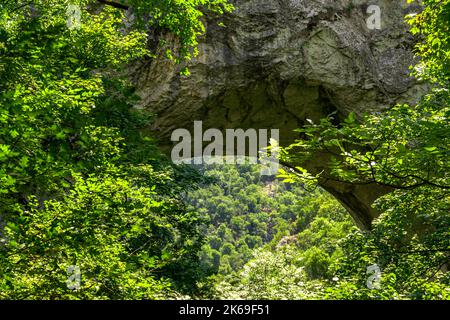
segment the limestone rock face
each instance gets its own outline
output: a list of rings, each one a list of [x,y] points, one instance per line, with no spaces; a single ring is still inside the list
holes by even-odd
[[[403,18],[406,14],[419,11],[418,7],[406,5],[405,1],[379,0],[239,0],[235,2],[236,10],[232,13],[220,18],[225,26],[218,26],[218,20],[207,20],[207,34],[201,39],[199,56],[189,63],[190,77],[179,76],[179,67],[166,60],[161,52],[155,60],[139,63],[133,70],[133,76],[142,100],[138,107],[147,109],[157,116],[153,129],[160,138],[162,145],[171,146],[170,137],[173,130],[179,128],[192,128],[194,120],[202,120],[204,128],[231,129],[235,128],[280,129],[280,143],[285,146],[297,137],[293,130],[304,125],[306,118],[315,121],[335,111],[340,118],[352,111],[359,115],[366,112],[382,111],[397,103],[404,102],[414,102],[422,87],[409,77],[409,67],[413,62],[414,39],[408,32]],[[370,228],[370,223],[377,214],[369,205],[386,190],[377,186],[366,186],[362,187],[323,182],[323,186],[337,197],[349,210],[356,222],[363,228]],[[372,3],[381,9],[381,29],[368,29],[367,20],[373,14],[366,11]],[[321,159],[308,167],[313,170],[321,170]]]

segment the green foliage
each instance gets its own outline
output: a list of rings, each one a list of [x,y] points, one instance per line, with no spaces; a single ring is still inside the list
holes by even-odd
[[[300,258],[293,249],[287,247],[279,251],[274,252],[262,250],[258,250],[254,253],[254,257],[244,268],[239,274],[238,281],[232,282],[222,282],[217,286],[216,291],[220,298],[225,299],[267,299],[271,300],[288,299],[303,299],[307,296],[306,288],[302,291],[302,282],[306,277],[304,272],[300,265]]]
[[[408,21],[411,26],[411,30],[413,34],[422,36],[422,40],[416,48],[417,55],[422,58],[422,62],[417,65],[415,69],[416,73],[419,77],[448,87],[448,82],[446,79],[450,79],[450,57],[448,53],[450,52],[450,34],[449,30],[450,12],[450,1],[446,0],[423,0],[424,10],[420,13],[407,16]],[[408,0],[408,2],[415,2],[412,0]]]
[[[323,172],[315,176],[310,174],[300,167],[289,172],[282,172],[281,176],[289,181],[301,181],[310,186],[322,180],[331,180],[353,184],[367,184],[374,183],[390,188],[393,192],[379,199],[376,204],[381,215],[374,223],[371,232],[354,231],[341,245],[342,256],[331,264],[329,271],[336,274],[337,281],[325,284],[326,297],[333,299],[449,299],[450,285],[448,272],[450,245],[450,193],[449,159],[450,151],[450,128],[449,123],[450,107],[448,60],[450,50],[448,29],[450,1],[423,1],[425,8],[423,12],[408,18],[412,26],[412,33],[423,35],[423,41],[416,48],[421,60],[416,69],[416,75],[431,82],[432,87],[415,106],[398,105],[383,113],[357,116],[352,113],[338,126],[333,125],[335,115],[299,129],[303,138],[284,150],[283,157],[289,162],[299,164],[310,159],[318,152],[324,152],[330,155],[327,173]],[[377,264],[382,271],[380,289],[369,289],[367,285],[367,267]]]
[[[245,255],[239,255],[242,243],[247,243],[252,229],[242,230],[240,234],[233,233],[235,219],[221,222],[217,234],[227,235],[230,242],[222,244],[220,237],[215,235],[213,230],[207,231],[209,243],[203,246],[204,253],[215,252],[213,263],[205,259],[202,263],[215,264],[221,275],[214,278],[213,297],[225,299],[310,299],[322,297],[323,282],[331,279],[332,275],[330,265],[342,255],[338,242],[349,233],[353,225],[344,209],[329,195],[319,189],[312,193],[306,192],[298,185],[279,185],[277,193],[270,193],[269,201],[271,210],[269,232],[265,238],[260,238],[257,246],[246,245]],[[230,183],[224,190],[235,190],[244,194],[249,198],[257,196],[267,199],[267,191],[273,187],[274,181],[254,179],[242,180],[229,179],[237,170],[232,167],[221,167],[219,171],[211,170],[218,183]],[[195,206],[201,210],[208,208],[219,199],[223,201],[228,197],[236,198],[235,193],[215,198],[207,188],[201,188],[192,195],[193,199],[202,199]],[[238,169],[241,177],[259,177],[259,173],[252,167],[243,166]],[[214,250],[219,246],[231,248],[234,242],[234,250],[226,252]],[[241,215],[244,221],[251,218],[255,213],[247,211]],[[206,213],[214,219],[215,215],[213,208]],[[238,258],[239,263],[234,265],[229,264]],[[230,207],[230,211],[236,211],[236,207]],[[238,204],[246,202],[241,200]]]
[[[283,188],[274,181],[264,181],[259,172],[260,167],[252,165],[244,165],[237,167],[224,165],[220,166],[206,167],[202,169],[210,181],[207,185],[189,194],[187,200],[192,210],[196,210],[208,221],[203,231],[207,238],[207,243],[204,247],[202,258],[204,268],[214,270],[224,275],[240,269],[252,256],[251,250],[259,247],[271,241],[278,234],[290,233],[288,230],[279,230],[281,215],[285,215],[287,219],[296,219],[292,214],[284,211],[288,208],[282,208],[279,213],[280,196],[295,198],[292,194],[281,192]]]
[[[199,36],[204,34],[205,28],[202,20],[204,19],[204,11],[218,15],[233,10],[233,6],[226,0],[165,0],[155,1],[130,0],[121,2],[127,3],[132,8],[137,20],[136,23],[145,28],[156,26],[165,30],[176,36],[177,44],[171,44],[179,49],[175,51],[169,49],[168,56],[173,58],[178,63],[191,59],[198,54],[197,45]]]
[[[400,191],[390,194],[379,200],[378,205],[384,213],[374,224],[372,232],[368,233],[363,233],[356,231],[348,236],[342,244],[344,255],[332,268],[339,278],[343,279],[343,283],[338,282],[336,288],[330,290],[331,296],[336,295],[343,298],[374,299],[450,299],[450,275],[446,270],[450,248],[450,240],[449,197],[441,198],[441,191],[423,187],[410,191]],[[370,290],[366,287],[367,277],[364,273],[367,267],[376,263],[382,271],[380,290]],[[352,282],[355,286],[350,291],[346,286]]]
[[[188,211],[180,200],[180,193],[199,178],[192,171],[170,165],[157,151],[153,139],[141,130],[149,125],[150,117],[131,108],[137,99],[129,82],[123,74],[127,63],[150,56],[143,18],[156,14],[145,26],[167,28],[178,37],[181,45],[176,62],[190,58],[189,52],[196,44],[196,38],[202,30],[199,20],[199,6],[203,5],[217,12],[230,7],[221,1],[134,1],[128,2],[139,16],[134,24],[130,24],[124,11],[107,5],[96,7],[97,1],[80,0],[69,3],[80,5],[82,19],[79,28],[67,28],[67,1],[36,0],[27,2],[3,1],[0,5],[0,208],[1,226],[0,265],[0,298],[17,299],[151,299],[180,296],[178,292],[191,293],[197,290],[196,281],[205,275],[195,267],[198,262],[197,253],[203,243],[198,228],[202,221],[195,213]],[[68,289],[68,266],[78,266],[81,272],[81,287],[77,290]],[[161,12],[169,13],[160,18]]]
[[[173,231],[178,230],[182,235],[191,228],[184,222],[190,218],[188,214],[177,213],[177,208],[161,200],[155,200],[155,191],[145,187],[136,188],[132,186],[133,181],[111,175],[97,175],[88,179],[76,178],[72,189],[63,200],[48,200],[42,206],[37,200],[30,203],[29,208],[13,218],[9,219],[4,229],[5,242],[3,250],[8,250],[2,257],[1,264],[4,275],[1,284],[3,298],[18,299],[38,298],[43,299],[65,299],[74,298],[81,299],[154,298],[163,297],[170,284],[165,278],[155,279],[154,272],[172,264],[172,259],[178,259],[190,246],[185,243],[185,236],[181,237]],[[66,286],[68,265],[77,265],[82,271],[83,284],[79,291],[71,292]]]
[[[210,182],[197,190],[188,194],[187,200],[192,210],[197,210],[207,223],[203,228],[203,233],[206,237],[206,243],[201,254],[201,259],[204,270],[211,270],[218,273],[223,277],[239,271],[253,256],[255,250],[264,246],[275,250],[279,242],[286,240],[302,231],[309,226],[317,215],[322,216],[325,221],[337,229],[332,220],[337,219],[336,223],[347,224],[349,219],[342,217],[344,210],[323,192],[318,190],[310,195],[300,186],[295,185],[281,184],[276,179],[260,176],[260,166],[251,165],[229,166],[209,166],[202,169]],[[306,233],[300,240],[303,246],[307,248],[313,245],[318,245],[322,236],[318,231],[320,221],[315,221],[312,232],[315,238],[310,238]]]
[[[333,125],[333,116],[323,120],[318,124],[310,124],[299,130],[305,137],[286,149],[285,157],[288,162],[299,163],[311,159],[316,152],[324,151],[330,154],[329,173],[322,173],[315,179],[324,180],[344,181],[355,184],[376,183],[397,189],[407,190],[422,186],[437,187],[445,190],[449,188],[448,158],[450,141],[450,129],[448,125],[448,118],[450,111],[447,102],[449,98],[447,90],[443,89],[438,89],[423,98],[422,102],[416,106],[399,105],[384,113],[367,115],[359,122],[351,115],[339,126]],[[293,175],[284,173],[283,177],[288,177],[292,180],[301,180],[311,184],[312,178],[306,177],[303,170]]]

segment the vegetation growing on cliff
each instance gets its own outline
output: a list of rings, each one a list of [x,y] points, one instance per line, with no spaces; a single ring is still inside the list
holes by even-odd
[[[285,150],[285,160],[294,163],[300,163],[319,151],[326,151],[332,155],[328,173],[314,177],[305,173],[301,166],[280,175],[289,181],[301,180],[311,184],[314,178],[341,181],[353,184],[377,183],[391,188],[392,192],[378,200],[376,205],[382,214],[374,223],[371,232],[354,232],[343,245],[345,256],[335,267],[340,280],[336,282],[336,286],[332,291],[335,298],[448,298],[450,289],[450,275],[447,271],[450,260],[450,175],[449,167],[450,143],[450,103],[448,62],[450,51],[449,19],[450,1],[424,1],[425,9],[422,13],[407,17],[413,33],[425,39],[417,45],[416,52],[420,60],[414,71],[415,76],[429,81],[432,89],[422,97],[417,105],[397,105],[387,112],[365,115],[359,120],[353,113],[338,126],[333,124],[333,115],[317,124],[313,123],[299,130],[304,137]],[[380,290],[367,290],[364,271],[368,264],[378,264],[383,271]]]

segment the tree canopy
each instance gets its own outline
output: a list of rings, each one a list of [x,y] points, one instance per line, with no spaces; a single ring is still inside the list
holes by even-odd
[[[284,150],[285,162],[300,163],[311,158],[318,150],[331,154],[328,172],[313,176],[300,166],[290,170],[282,172],[281,176],[288,181],[299,181],[311,186],[321,179],[327,179],[355,184],[365,184],[374,183],[391,188],[393,192],[377,200],[376,205],[381,215],[374,223],[372,232],[357,232],[351,235],[344,246],[346,256],[336,267],[336,272],[343,276],[334,295],[344,298],[448,298],[449,278],[448,270],[450,247],[450,178],[449,174],[450,136],[449,116],[450,107],[448,60],[450,54],[448,26],[450,10],[450,1],[423,1],[424,8],[422,12],[405,17],[412,27],[410,31],[420,39],[415,51],[420,61],[413,69],[412,75],[421,81],[429,81],[430,90],[424,94],[416,105],[396,105],[386,112],[358,116],[352,113],[340,124],[336,126],[333,114],[317,123],[312,123],[299,130],[303,138]],[[364,270],[370,264],[378,264],[383,271],[381,290],[371,291],[366,289]]]
[[[224,1],[128,1],[121,6],[108,1],[74,1],[36,0],[32,1],[3,1],[0,5],[0,190],[1,245],[0,250],[0,297],[12,299],[159,298],[177,295],[195,290],[195,281],[202,274],[196,271],[197,252],[202,241],[197,229],[200,222],[196,213],[187,210],[178,195],[198,176],[179,167],[175,167],[157,151],[152,137],[142,131],[151,119],[150,115],[132,109],[137,98],[124,71],[127,63],[153,55],[148,45],[148,29],[159,28],[177,35],[180,45],[173,48],[171,56],[177,62],[188,59],[195,53],[196,38],[205,30],[199,19],[204,9],[219,13],[230,8]],[[66,280],[75,266],[82,271],[82,289],[68,290]],[[77,27],[68,27],[68,4],[79,6],[81,22]]]

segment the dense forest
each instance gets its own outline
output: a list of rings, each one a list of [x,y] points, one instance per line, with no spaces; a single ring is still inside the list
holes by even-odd
[[[425,244],[404,244],[399,248],[396,242],[399,228],[404,235],[409,229],[398,224],[402,217],[398,214],[380,218],[373,232],[361,232],[355,225],[344,208],[323,189],[305,190],[305,184],[284,183],[279,179],[270,179],[261,175],[258,166],[246,164],[238,167],[225,165],[202,168],[208,180],[207,184],[187,196],[188,203],[205,221],[202,232],[206,240],[200,252],[200,266],[212,274],[203,285],[207,297],[226,299],[410,299],[448,299],[448,280],[445,273],[440,274],[431,266],[446,260],[445,253],[425,249]],[[440,220],[444,237],[448,230],[448,218]],[[442,249],[448,244],[448,238],[431,242],[434,247],[442,241]],[[374,277],[376,268],[383,271],[378,282]],[[369,284],[380,287],[374,291]]]
[[[189,194],[188,201],[193,210],[199,210],[200,215],[207,220],[203,232],[206,241],[200,253],[200,265],[212,274],[207,283],[214,288],[209,294],[214,298],[253,299],[297,299],[312,298],[314,293],[305,292],[306,288],[314,288],[321,283],[318,279],[326,280],[332,278],[329,270],[332,262],[337,260],[341,252],[337,244],[355,228],[347,213],[331,196],[320,189],[311,192],[305,191],[303,187],[283,183],[278,179],[261,176],[258,166],[246,164],[238,167],[224,165],[204,168],[207,177],[211,179],[207,185]]]
[[[129,76],[130,65],[139,60],[151,61],[155,56],[155,45],[165,47],[166,43],[150,43],[149,31],[165,31],[177,38],[177,45],[165,50],[166,60],[179,65],[183,78],[191,75],[185,63],[198,56],[198,38],[205,33],[204,15],[219,17],[235,10],[227,0],[148,1],[144,0],[110,1],[78,0],[0,0],[0,299],[380,299],[450,299],[450,178],[449,173],[450,117],[450,0],[423,0],[422,12],[404,17],[418,41],[415,51],[418,65],[411,66],[411,75],[428,84],[427,91],[412,105],[403,104],[387,106],[384,112],[360,115],[350,112],[341,120],[334,114],[298,129],[299,139],[280,151],[280,161],[285,164],[276,177],[262,176],[258,166],[253,164],[196,166],[176,165],[162,152],[151,128],[155,115],[135,107],[140,98]],[[390,190],[373,204],[379,215],[368,231],[358,228],[344,206],[319,186],[324,180],[357,185],[377,184]],[[310,172],[302,165],[316,158],[322,151],[331,155],[323,172]]]

